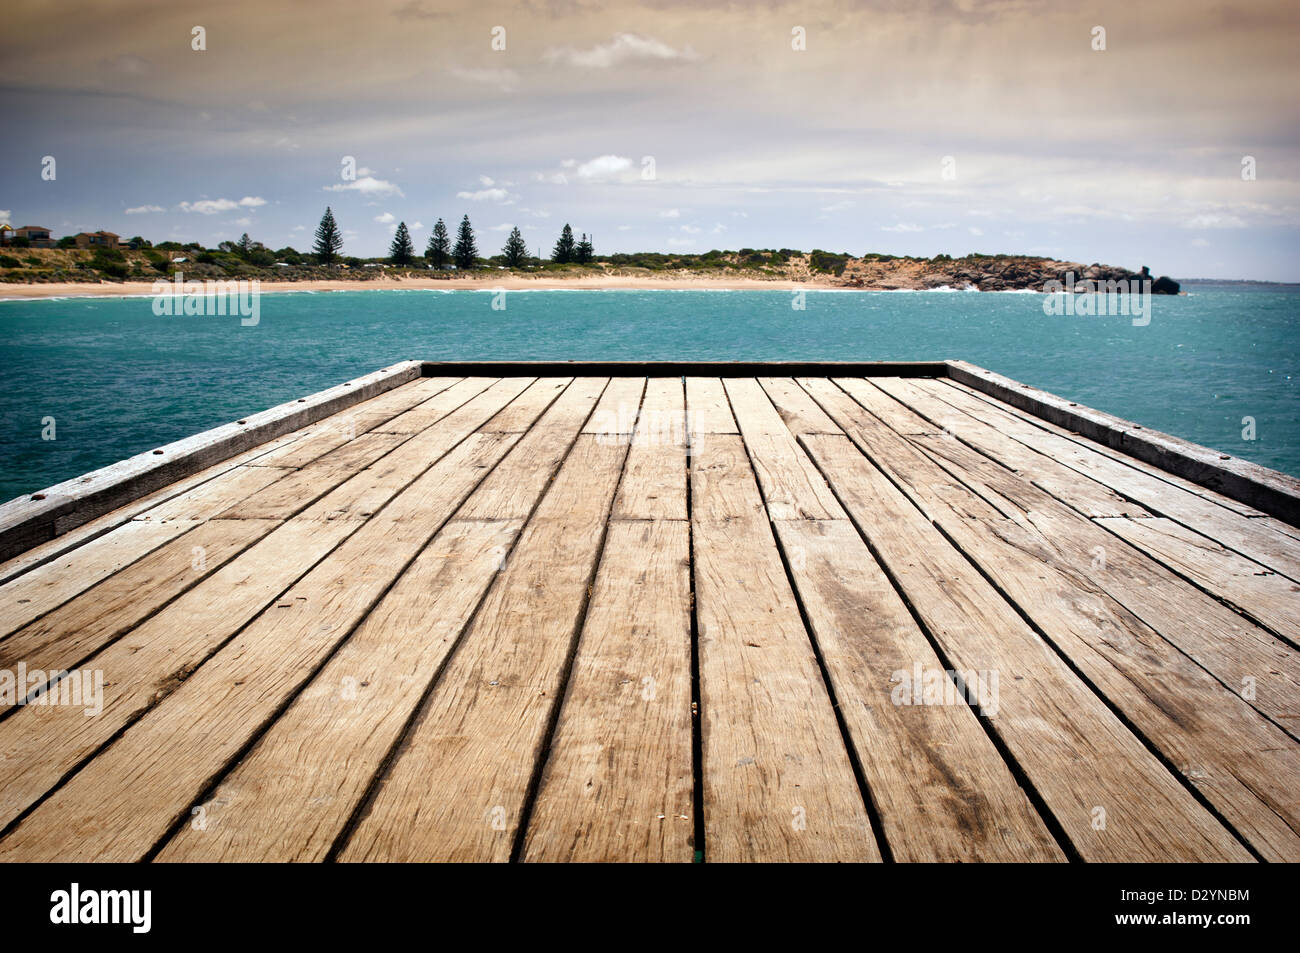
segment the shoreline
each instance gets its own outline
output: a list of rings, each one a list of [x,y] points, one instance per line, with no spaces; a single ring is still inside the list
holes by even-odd
[[[634,276],[611,276],[604,278],[527,278],[513,276],[500,278],[412,279],[338,279],[295,281],[258,280],[262,293],[391,290],[499,290],[512,291],[535,290],[712,290],[745,291],[750,290],[883,291],[908,289],[868,288],[849,288],[832,281],[689,278],[657,278]],[[169,278],[158,281],[36,283],[0,284],[0,300],[82,297],[152,297],[156,283],[175,286]]]

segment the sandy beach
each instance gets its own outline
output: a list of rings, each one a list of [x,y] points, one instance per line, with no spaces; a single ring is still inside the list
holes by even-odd
[[[496,277],[486,275],[472,278],[437,279],[415,278],[403,280],[384,277],[364,280],[344,279],[297,281],[260,280],[260,290],[264,292],[308,292],[387,290],[474,290],[495,289],[514,290],[787,290],[800,288],[810,290],[844,290],[844,285],[833,281],[812,281],[764,280],[735,278],[607,276],[586,278],[524,277],[517,275]],[[150,295],[154,293],[154,282],[129,281],[125,282],[101,282],[9,284],[0,285],[0,299],[34,299],[58,297],[102,297]]]

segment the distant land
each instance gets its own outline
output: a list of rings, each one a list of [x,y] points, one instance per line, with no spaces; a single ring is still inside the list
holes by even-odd
[[[421,257],[404,266],[382,258],[364,259],[344,257],[332,265],[319,265],[314,256],[288,248],[273,251],[261,247],[213,249],[170,243],[156,247],[96,249],[6,247],[0,251],[0,297],[42,297],[66,294],[148,294],[154,282],[174,280],[178,271],[186,281],[259,280],[267,289],[316,290],[377,287],[638,288],[666,287],[753,288],[796,285],[824,289],[896,290],[1042,290],[1049,281],[1125,281],[1153,278],[1155,293],[1178,293],[1178,282],[1115,266],[1021,255],[974,255],[922,258],[873,253],[860,256],[816,250],[742,248],[689,254],[652,252],[596,256],[586,264],[562,264],[532,257],[508,269],[500,256],[478,259],[475,270],[435,269]]]

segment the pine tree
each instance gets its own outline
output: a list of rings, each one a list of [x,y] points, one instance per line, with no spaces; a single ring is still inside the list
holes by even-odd
[[[236,245],[237,252],[242,258],[247,259],[254,246],[248,233],[244,232]]]
[[[409,265],[413,261],[415,253],[414,247],[407,227],[404,222],[399,222],[390,247],[389,256],[393,264],[401,266]]]
[[[576,247],[574,260],[579,263],[587,264],[592,262],[594,254],[593,244],[583,232],[580,243]]]
[[[451,245],[447,229],[442,219],[439,219],[434,227],[424,254],[431,264],[436,268],[443,268],[451,261]]]
[[[512,230],[502,252],[507,266],[513,268],[521,266],[527,257],[527,246],[517,225]]]
[[[475,268],[478,253],[473,232],[468,215],[464,215],[459,227],[458,236],[453,251],[453,258],[458,270],[469,270]]]
[[[563,228],[561,236],[555,246],[552,256],[552,262],[563,264],[574,262],[575,244],[571,227],[566,223]]]
[[[321,264],[329,265],[336,261],[343,245],[343,240],[332,212],[328,206],[315,233],[314,251]]]

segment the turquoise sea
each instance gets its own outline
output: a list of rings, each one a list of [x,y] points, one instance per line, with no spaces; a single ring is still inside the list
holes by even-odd
[[[1090,406],[1300,476],[1300,287],[1194,284],[1183,297],[1156,297],[1150,324],[1138,327],[1126,316],[1046,316],[1039,294],[956,292],[807,292],[805,311],[792,310],[789,291],[532,291],[507,293],[505,310],[493,310],[491,292],[400,290],[262,294],[258,325],[242,326],[238,316],[155,316],[150,298],[73,298],[29,301],[0,300],[0,500],[32,492],[132,455],[403,360],[907,360],[961,358]],[[1255,440],[1242,439],[1244,417],[1254,418]],[[56,440],[41,439],[48,417],[54,417]]]

